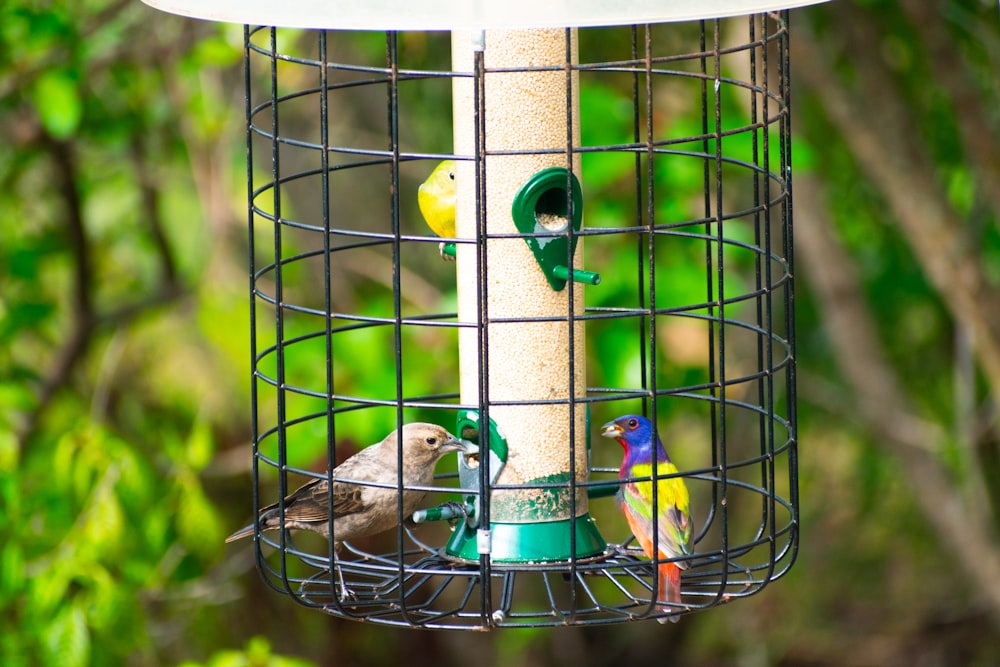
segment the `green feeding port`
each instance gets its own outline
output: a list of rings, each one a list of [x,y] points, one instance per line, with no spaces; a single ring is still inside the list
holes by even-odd
[[[466,560],[478,560],[481,546],[488,546],[492,562],[520,563],[565,561],[574,557],[573,545],[570,537],[571,531],[575,531],[575,559],[599,555],[606,549],[607,545],[588,513],[572,520],[542,521],[535,523],[508,523],[492,522],[488,545],[480,545],[478,531],[460,528],[456,529],[446,548],[447,554]]]
[[[462,503],[422,511],[414,515],[414,520],[421,521],[454,518],[465,518],[457,524],[445,550],[450,557],[476,562],[482,554],[489,554],[493,562],[523,563],[561,561],[600,555],[608,546],[588,513],[566,519],[566,500],[573,488],[567,473],[528,483],[522,493],[530,497],[515,508],[519,521],[507,521],[511,507],[491,507],[491,512],[498,520],[491,519],[488,529],[481,525],[483,492],[465,495]],[[491,418],[488,429],[481,429],[478,410],[460,410],[457,418],[456,431],[462,439],[474,445],[479,454],[459,456],[459,476],[462,489],[481,489],[482,474],[479,466],[486,465],[489,486],[493,486],[507,462],[508,443],[501,430]]]
[[[579,237],[573,234],[570,248],[569,221],[569,210],[571,201],[573,230],[579,232],[582,225],[582,191],[578,179],[565,168],[551,167],[538,172],[528,179],[514,197],[512,205],[512,215],[515,225],[521,233],[528,235],[524,238],[553,290],[561,291],[568,280],[597,286],[602,278],[598,273],[570,267],[567,263],[574,253]]]

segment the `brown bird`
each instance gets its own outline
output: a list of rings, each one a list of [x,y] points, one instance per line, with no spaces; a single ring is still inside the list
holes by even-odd
[[[340,543],[388,530],[398,525],[400,519],[397,500],[398,484],[397,469],[398,460],[397,431],[393,431],[380,442],[370,446],[353,455],[333,470],[334,483],[333,500],[335,551],[339,549]],[[402,433],[403,483],[408,486],[432,486],[436,462],[447,453],[467,450],[466,445],[440,426],[420,422],[403,425]],[[330,533],[328,479],[322,478],[306,483],[284,499],[284,528],[314,531],[328,538]],[[279,505],[275,503],[260,510],[257,523],[261,531],[276,530],[282,527]],[[403,519],[407,518],[417,509],[427,491],[406,488],[403,492]],[[228,543],[254,534],[254,523],[235,532],[226,539]],[[349,595],[338,566],[342,598]]]

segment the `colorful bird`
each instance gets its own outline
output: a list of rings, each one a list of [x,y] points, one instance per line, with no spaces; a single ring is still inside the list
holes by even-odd
[[[333,527],[336,553],[341,543],[385,531],[398,525],[400,518],[397,501],[398,467],[397,431],[393,431],[381,441],[356,453],[333,470],[334,484],[332,504],[334,516]],[[432,485],[437,461],[449,452],[467,451],[467,446],[442,427],[427,423],[409,423],[402,427],[403,485],[424,487]],[[260,510],[257,523],[261,531],[276,530],[281,528],[307,530],[329,537],[330,532],[328,479],[320,478],[303,485],[284,499],[284,523],[277,503]],[[426,495],[426,491],[406,488],[403,492],[403,519],[410,517]],[[254,534],[254,523],[237,531],[226,539],[228,543]],[[337,567],[343,598],[350,595],[344,584],[343,575]],[[372,482],[383,485],[373,487]]]
[[[646,477],[646,481],[624,482],[619,487],[617,499],[631,529],[643,551],[649,558],[654,558],[654,544],[662,560],[690,555],[691,522],[688,491],[682,477],[656,480],[656,507],[654,508],[653,484],[650,478],[674,474],[679,471],[670,460],[658,436],[654,448],[652,425],[646,418],[636,415],[626,415],[605,424],[602,428],[602,436],[616,439],[625,451],[619,474],[621,480]],[[658,602],[679,604],[681,600],[680,585],[681,570],[689,567],[686,561],[659,563],[658,568]],[[668,619],[675,623],[678,619],[677,615],[656,619],[662,623]],[[661,610],[675,613],[678,608],[664,605]],[[656,513],[656,531],[654,540],[653,523],[654,509]],[[654,451],[656,463],[655,476],[653,472]]]
[[[426,180],[418,188],[418,204],[421,212],[427,224],[439,237],[448,238],[454,238],[456,234],[455,212],[456,204],[455,165],[454,160],[445,160],[438,164]],[[445,243],[441,242],[440,251],[442,258],[452,260],[453,257],[445,253]]]

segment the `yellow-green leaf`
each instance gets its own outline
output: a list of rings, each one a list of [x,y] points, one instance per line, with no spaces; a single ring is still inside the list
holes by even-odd
[[[36,83],[33,92],[33,98],[37,112],[45,128],[56,138],[64,139],[74,135],[80,123],[83,109],[76,78],[70,73],[63,70],[53,69],[40,77]]]
[[[0,551],[0,599],[7,599],[15,595],[23,588],[25,580],[25,563],[23,551],[19,543],[11,542],[2,547]]]
[[[65,667],[84,667],[89,664],[90,652],[90,637],[83,608],[76,604],[69,604],[62,607],[44,632],[44,650],[48,657],[45,664],[58,665]]]
[[[179,498],[177,524],[181,543],[196,556],[206,559],[214,558],[222,550],[224,534],[219,518],[215,509],[207,499],[197,478],[181,479],[181,494]]]
[[[186,444],[186,456],[188,464],[196,471],[200,471],[211,461],[214,451],[214,442],[209,423],[204,419],[198,419],[194,426]]]

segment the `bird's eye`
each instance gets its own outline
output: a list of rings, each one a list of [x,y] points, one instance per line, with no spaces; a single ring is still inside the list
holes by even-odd
[[[638,424],[638,420],[634,418],[628,420],[627,424],[630,429],[633,429],[637,428]]]
[[[430,445],[435,445],[437,442],[437,438],[433,436],[431,436],[426,438],[426,443]]]
[[[450,171],[449,173],[449,177],[452,181],[453,180],[455,179],[455,175],[454,171]]]

